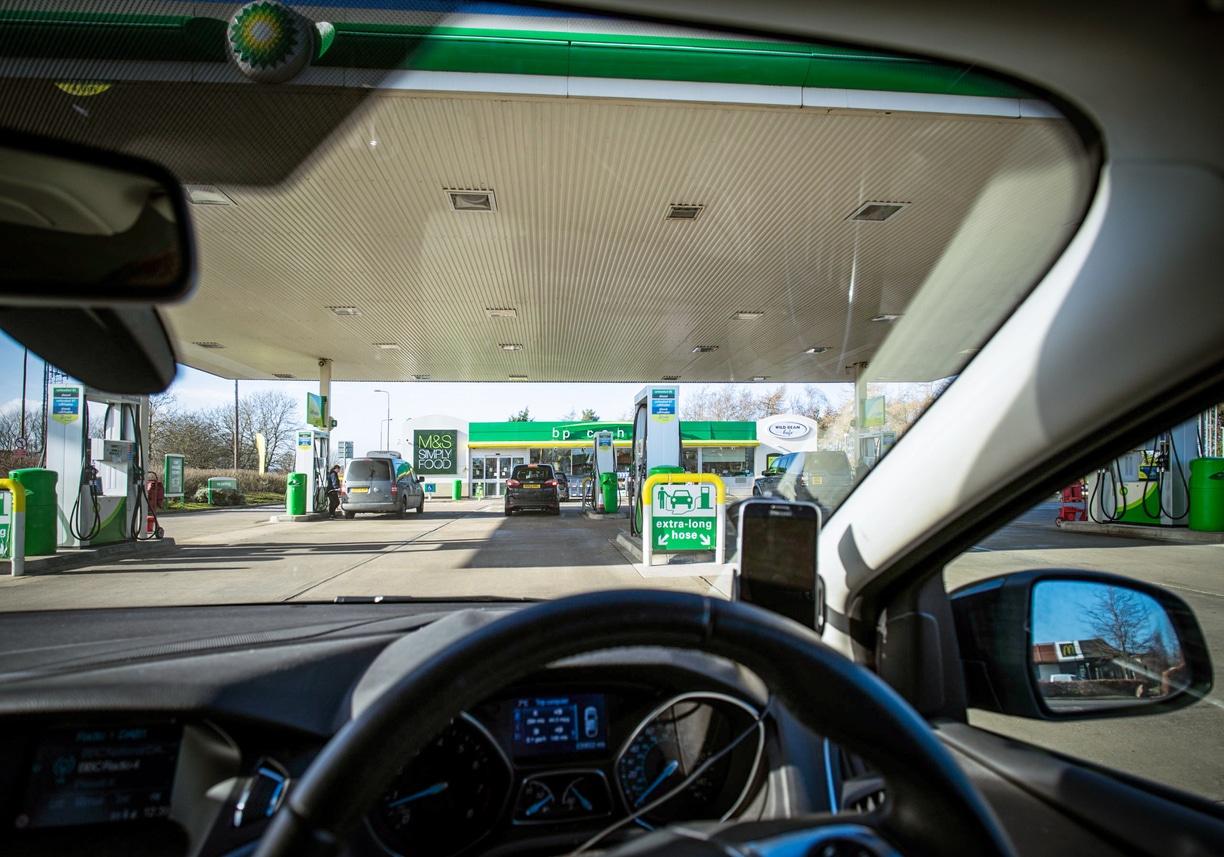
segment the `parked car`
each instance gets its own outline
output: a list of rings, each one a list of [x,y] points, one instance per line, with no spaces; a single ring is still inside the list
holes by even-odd
[[[827,508],[833,508],[840,504],[853,487],[853,473],[848,456],[844,451],[797,451],[780,456],[773,462],[773,466],[765,471],[753,482],[753,497],[779,497],[790,500],[815,502]]]
[[[541,510],[556,514],[560,513],[560,500],[558,490],[558,480],[552,466],[547,464],[523,464],[515,466],[506,484],[505,507],[505,515],[510,516],[513,512],[530,509]]]
[[[570,487],[567,474],[562,471],[556,471],[558,495],[561,501],[569,501],[571,498]]]
[[[347,466],[342,487],[340,508],[346,519],[352,519],[358,512],[377,513],[393,513],[403,517],[410,508],[421,514],[424,510],[424,492],[421,484],[425,479],[416,475],[409,463],[395,456],[387,454],[352,459]]]

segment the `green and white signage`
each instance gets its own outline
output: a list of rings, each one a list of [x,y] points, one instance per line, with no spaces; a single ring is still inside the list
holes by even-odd
[[[180,497],[184,495],[184,480],[185,456],[176,454],[167,454],[164,461],[164,477],[163,482],[165,497]]]
[[[414,434],[414,465],[418,474],[429,476],[457,475],[459,458],[458,453],[458,432],[454,430],[417,430]]]
[[[717,521],[716,489],[713,484],[655,484],[652,489],[652,515],[651,548],[657,552],[702,551],[716,549]]]

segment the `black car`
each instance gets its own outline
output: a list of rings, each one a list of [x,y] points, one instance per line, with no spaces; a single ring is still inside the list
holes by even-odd
[[[543,464],[522,464],[514,468],[506,484],[505,513],[509,517],[515,510],[533,509],[544,510],[554,514],[560,514],[560,501],[557,477],[551,465]]]

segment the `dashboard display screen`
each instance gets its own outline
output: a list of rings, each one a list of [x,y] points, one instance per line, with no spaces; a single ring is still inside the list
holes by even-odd
[[[604,694],[579,694],[574,695],[542,696],[515,699],[513,709],[513,751],[516,756],[537,756],[588,751],[607,750],[608,734]]]
[[[168,818],[182,730],[179,725],[159,724],[146,726],[94,727],[50,731],[42,737],[31,758],[24,798],[14,824],[19,829]]]

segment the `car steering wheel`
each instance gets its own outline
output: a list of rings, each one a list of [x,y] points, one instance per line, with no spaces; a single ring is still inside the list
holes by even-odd
[[[582,594],[528,607],[468,633],[403,676],[333,737],[296,785],[270,824],[255,857],[334,854],[403,766],[456,716],[506,685],[563,658],[597,650],[628,646],[660,646],[703,651],[731,659],[754,671],[803,724],[874,763],[889,787],[881,810],[861,815],[818,815],[767,822],[714,825],[677,825],[631,842],[633,854],[676,852],[712,856],[741,852],[746,842],[758,853],[827,853],[811,846],[834,843],[836,854],[972,854],[1010,857],[1014,853],[997,820],[927,724],[900,696],[871,672],[824,645],[813,632],[788,619],[747,604],[675,592],[628,590]]]

